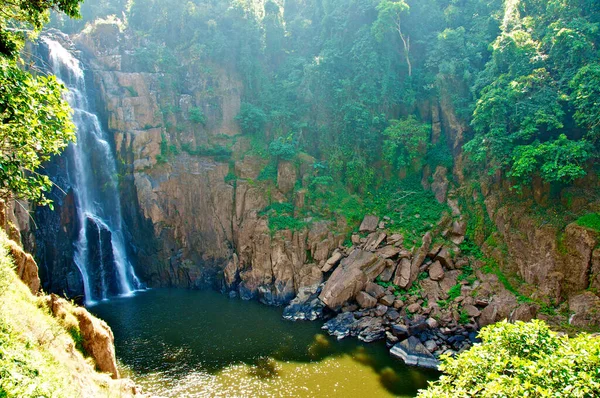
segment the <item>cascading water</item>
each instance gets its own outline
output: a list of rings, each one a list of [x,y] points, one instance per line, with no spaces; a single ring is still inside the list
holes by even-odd
[[[128,295],[140,287],[140,283],[126,255],[120,200],[117,189],[118,185],[118,177],[114,156],[106,134],[101,127],[97,115],[90,111],[85,89],[84,71],[78,59],[57,41],[47,38],[42,38],[48,49],[48,57],[52,71],[68,88],[67,99],[74,111],[73,120],[76,127],[77,143],[70,145],[67,151],[67,172],[69,181],[75,196],[79,231],[75,246],[74,261],[82,276],[86,304],[90,304],[117,295]]]

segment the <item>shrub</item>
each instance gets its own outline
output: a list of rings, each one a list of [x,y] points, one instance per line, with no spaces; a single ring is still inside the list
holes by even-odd
[[[442,356],[443,362],[440,368],[444,373],[439,380],[431,383],[427,389],[419,392],[418,398],[461,397],[595,397],[600,389],[600,338],[583,334],[573,338],[558,335],[550,330],[543,321],[535,320],[530,323],[518,322],[512,324],[505,321],[482,329],[479,336],[483,343],[456,357]]]
[[[267,121],[267,116],[263,110],[251,104],[247,103],[243,103],[241,107],[240,113],[236,117],[236,119],[240,124],[241,129],[244,134],[254,134],[258,133],[262,131]]]

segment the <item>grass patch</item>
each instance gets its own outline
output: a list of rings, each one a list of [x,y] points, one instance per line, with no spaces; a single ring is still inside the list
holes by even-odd
[[[109,376],[96,374],[90,365],[73,347],[82,343],[78,328],[73,328],[69,331],[56,319],[49,314],[42,298],[31,295],[28,288],[17,278],[12,261],[7,254],[7,238],[4,232],[0,230],[0,397],[71,397],[94,396],[120,396],[118,391],[112,391]]]
[[[600,232],[600,214],[598,213],[589,213],[580,217],[576,220],[576,224],[583,227],[594,230],[595,231]]]

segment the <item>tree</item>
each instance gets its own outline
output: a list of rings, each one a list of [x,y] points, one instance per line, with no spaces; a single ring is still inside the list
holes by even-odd
[[[403,0],[393,1],[383,0],[377,7],[378,17],[373,26],[376,35],[380,41],[383,40],[384,34],[387,30],[392,29],[398,34],[403,45],[404,55],[408,68],[408,72],[409,76],[412,76],[412,66],[410,58],[410,36],[402,31],[402,15],[409,12],[410,6]]]
[[[62,97],[64,86],[58,82],[54,76],[33,76],[19,67],[20,61],[19,52],[27,39],[34,37],[48,20],[50,10],[60,11],[72,17],[77,17],[81,0],[13,1],[2,0],[0,10],[0,198],[7,199],[13,198],[30,200],[41,205],[51,204],[44,194],[52,187],[49,178],[38,173],[39,167],[53,155],[61,152],[69,142],[75,139],[74,127],[70,119],[71,110],[68,104]]]
[[[479,335],[483,342],[455,358],[446,355],[440,368],[444,373],[439,380],[430,384],[427,390],[421,391],[418,398],[467,397],[595,397],[600,389],[600,338],[585,334],[581,334],[574,338],[559,336],[550,330],[543,321],[535,320],[530,323],[518,322],[512,324],[505,321],[483,328]]]
[[[406,168],[410,168],[415,161],[422,162],[426,152],[431,130],[431,125],[419,122],[413,115],[401,120],[391,120],[389,127],[384,130],[383,134],[386,139],[384,140],[383,155],[387,162],[397,169]]]

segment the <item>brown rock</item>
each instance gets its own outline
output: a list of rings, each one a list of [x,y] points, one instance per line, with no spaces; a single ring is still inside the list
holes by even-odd
[[[407,288],[410,282],[411,268],[411,262],[408,258],[403,258],[400,262],[397,267],[396,272],[393,283],[401,288]]]
[[[369,294],[377,299],[379,299],[385,295],[385,289],[381,286],[377,284],[372,282],[368,282],[365,286],[365,291]]]
[[[386,241],[389,245],[398,245],[402,243],[403,241],[403,236],[400,234],[394,234],[390,236],[389,236]]]
[[[431,189],[435,195],[436,198],[439,203],[443,203],[446,201],[449,183],[447,176],[448,170],[442,166],[438,166],[435,171],[433,175],[434,180],[431,185]]]
[[[381,248],[376,251],[377,254],[381,257],[387,259],[392,258],[396,256],[400,253],[401,249],[400,248],[388,245]]]
[[[435,258],[435,260],[440,262],[443,267],[450,270],[454,269],[454,265],[453,261],[452,256],[447,248],[443,248],[438,254]]]
[[[379,302],[384,305],[390,307],[388,306],[393,306],[395,301],[395,297],[392,293],[391,295],[386,295],[381,298],[380,298]]]
[[[481,315],[481,312],[475,306],[471,305],[463,305],[463,308],[469,316],[470,317],[477,317]]]
[[[110,373],[114,379],[120,378],[116,363],[116,359],[114,347],[114,337],[111,329],[105,322],[93,316],[84,308],[79,307],[74,310],[74,314],[77,318],[83,342],[83,346],[86,351],[94,360],[98,369],[103,372]]]
[[[600,249],[596,248],[593,252],[592,255],[590,275],[590,286],[600,292]]]
[[[8,245],[9,253],[12,257],[15,265],[15,271],[24,284],[29,287],[31,293],[35,295],[39,292],[41,283],[38,274],[38,267],[32,256],[24,251],[17,243],[12,240],[8,240]]]
[[[587,291],[579,295],[569,298],[569,309],[573,314],[569,320],[570,324],[577,327],[583,327],[598,326],[600,323],[600,298],[591,292]]]
[[[421,305],[417,303],[413,303],[407,307],[407,311],[413,314],[419,313],[421,310]]]
[[[297,177],[297,173],[295,165],[293,163],[285,161],[279,162],[278,169],[277,184],[278,188],[282,193],[286,194],[292,191],[296,183]]]
[[[361,232],[372,232],[376,231],[379,222],[379,218],[375,216],[371,215],[366,215],[368,216],[365,216],[359,228],[360,233]]]
[[[351,238],[353,245],[357,246],[361,243],[361,239],[359,235],[355,234],[353,234]]]
[[[338,249],[336,249],[332,255],[326,262],[321,271],[325,273],[331,271],[332,268],[339,264],[339,263],[344,256],[344,254]]]
[[[510,317],[510,321],[519,321],[528,322],[535,318],[537,314],[537,310],[536,306],[529,304],[523,304],[514,310]]]
[[[378,276],[381,281],[385,282],[389,282],[392,278],[396,269],[396,264],[394,261],[387,259],[386,262],[386,266],[381,274]]]
[[[399,299],[395,299],[393,305],[393,306],[395,309],[399,309],[403,307],[404,306],[404,302],[403,301]]]
[[[376,232],[378,233],[373,233],[368,236],[364,246],[364,250],[371,251],[375,251],[384,240],[386,236],[386,233],[382,232]]]
[[[334,271],[329,279],[326,283],[319,297],[329,308],[336,309],[340,307],[344,302],[354,297],[360,291],[364,288],[367,282],[371,281],[382,272],[386,264],[384,260],[379,258],[373,253],[367,252],[356,248],[348,257],[343,259],[340,264]]]
[[[227,286],[231,287],[235,282],[237,278],[239,270],[239,261],[238,257],[236,253],[234,253],[231,260],[228,263],[224,270],[224,279]]]
[[[431,232],[427,232],[422,239],[422,245],[417,251],[411,263],[410,276],[410,280],[407,286],[407,289],[417,279],[419,272],[420,267],[425,259],[429,251],[432,241],[432,237]]]
[[[465,221],[453,221],[451,231],[450,229],[450,234],[449,238],[454,244],[459,245],[464,241],[466,232],[467,224]]]
[[[388,310],[388,306],[380,304],[375,308],[374,313],[374,314],[376,317],[380,317],[384,315]]]
[[[435,261],[429,268],[429,274],[430,278],[434,281],[439,281],[443,279],[444,277],[444,272],[442,267],[439,261]]]
[[[361,308],[367,309],[375,307],[377,303],[377,301],[374,297],[367,293],[363,291],[360,291],[356,296],[356,300]]]

